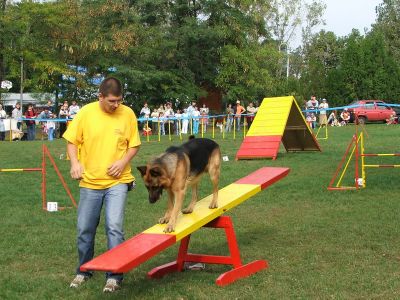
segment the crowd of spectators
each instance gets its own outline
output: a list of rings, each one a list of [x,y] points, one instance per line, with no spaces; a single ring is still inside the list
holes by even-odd
[[[42,133],[42,137],[47,137],[47,139],[51,141],[57,137],[61,138],[66,129],[68,121],[72,120],[79,111],[80,108],[76,101],[72,101],[70,106],[67,100],[58,108],[49,100],[45,106],[34,107],[34,104],[28,104],[24,113],[22,112],[20,103],[16,103],[11,113],[11,119],[15,121],[15,129],[12,125],[12,140],[26,140],[31,141],[36,139],[37,128],[39,124]],[[5,132],[4,120],[7,116],[6,112],[2,109],[2,105],[0,103],[0,140],[4,140]],[[26,124],[26,131],[23,130],[23,124]]]
[[[248,128],[253,121],[259,107],[252,102],[248,103],[246,109],[241,101],[237,100],[235,104],[229,103],[221,114],[210,115],[210,110],[205,103],[199,107],[195,100],[182,109],[177,107],[174,109],[172,103],[168,102],[159,105],[153,108],[149,107],[148,103],[144,103],[139,113],[139,120],[143,135],[158,134],[159,130],[161,135],[176,134],[199,134],[201,131],[206,132],[208,127],[213,124],[219,128],[221,132],[231,132],[234,128],[239,132],[242,128],[245,121]],[[42,138],[46,138],[51,141],[55,138],[61,138],[67,128],[68,123],[78,113],[80,108],[76,101],[72,100],[70,105],[67,100],[57,107],[49,100],[46,105],[36,107],[32,104],[28,105],[23,114],[19,103],[15,104],[10,117],[16,122],[16,130],[12,130],[12,140],[35,140],[38,126],[42,134]],[[5,140],[5,131],[4,120],[8,117],[0,103],[0,140]]]
[[[247,125],[250,126],[258,109],[253,103],[249,103],[247,110],[242,106],[239,99],[234,107],[229,103],[222,115],[210,115],[210,109],[203,103],[200,108],[195,101],[191,102],[188,106],[182,109],[178,108],[173,109],[172,105],[169,101],[152,109],[145,102],[139,113],[139,120],[143,131],[142,134],[146,136],[160,132],[161,135],[174,134],[178,135],[191,133],[196,134],[207,131],[207,127],[215,121],[218,128],[222,131],[231,132],[235,121],[235,127],[237,131],[241,130],[242,124],[242,119],[246,118]]]
[[[316,98],[316,96],[312,96],[310,100],[306,101],[304,105],[306,122],[307,122],[310,128],[315,129],[318,125],[322,127],[330,125],[331,126],[344,126],[348,124],[351,119],[351,115],[347,108],[345,108],[338,114],[337,110],[332,110],[329,112],[329,105],[326,99],[324,98],[319,102]],[[317,115],[319,115],[319,119],[317,123]],[[328,112],[329,116],[327,118]]]

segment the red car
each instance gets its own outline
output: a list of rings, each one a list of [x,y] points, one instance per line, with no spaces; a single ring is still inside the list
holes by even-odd
[[[391,117],[392,114],[396,115],[396,113],[391,107],[387,106],[385,102],[380,100],[361,100],[352,102],[349,106],[356,105],[360,107],[348,108],[352,115],[352,118],[355,122],[358,118],[358,123],[363,124],[367,122],[383,121],[384,122]]]

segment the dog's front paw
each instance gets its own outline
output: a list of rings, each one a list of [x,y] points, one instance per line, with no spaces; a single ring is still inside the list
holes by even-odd
[[[209,209],[214,209],[218,208],[218,204],[217,203],[213,204],[215,203],[211,203],[209,206]]]
[[[174,225],[170,224],[169,224],[165,227],[164,232],[167,233],[171,233],[175,231]]]
[[[182,209],[181,213],[182,212],[184,214],[189,214],[193,212],[193,209],[188,207],[189,208]]]
[[[160,224],[165,224],[169,222],[169,217],[165,217],[165,216],[161,218],[160,218],[158,222]]]

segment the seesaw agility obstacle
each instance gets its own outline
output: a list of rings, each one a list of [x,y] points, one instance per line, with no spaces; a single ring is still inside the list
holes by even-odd
[[[183,271],[185,262],[197,262],[215,264],[233,265],[233,269],[220,275],[216,281],[217,285],[224,286],[268,267],[267,260],[257,260],[247,264],[242,263],[232,221],[229,216],[221,216],[227,211],[243,202],[284,177],[289,173],[289,168],[278,168],[264,167],[237,181],[219,190],[218,202],[219,206],[216,210],[208,208],[212,195],[201,200],[197,203],[193,213],[179,216],[176,227],[175,232],[169,234],[162,232],[166,224],[158,224],[139,234],[81,266],[81,271],[106,271],[116,273],[125,273],[151,258],[162,251],[180,241],[180,245],[178,253],[177,260],[155,268],[148,273],[148,278],[160,278],[169,273]],[[202,227],[221,228],[225,230],[230,256],[221,256],[187,253],[191,234]]]
[[[341,161],[338,166],[328,186],[328,190],[353,190],[367,187],[366,186],[366,168],[400,168],[400,165],[390,164],[365,164],[366,157],[377,157],[400,156],[400,153],[365,153],[364,142],[364,135],[362,131],[359,135],[355,134],[352,138]],[[344,177],[353,158],[354,156],[354,186],[342,186],[342,182]],[[361,177],[359,177],[360,173],[361,168]],[[340,173],[341,169],[343,171]]]
[[[76,202],[69,189],[51,154],[47,146],[43,144],[42,147],[42,162],[40,168],[4,168],[0,169],[0,173],[5,172],[41,172],[42,178],[41,188],[42,200],[42,209],[47,211],[47,196],[46,167],[46,158],[48,158],[65,190],[69,197],[73,205],[76,209],[77,205]],[[58,206],[58,209],[64,209],[68,207],[62,206]]]

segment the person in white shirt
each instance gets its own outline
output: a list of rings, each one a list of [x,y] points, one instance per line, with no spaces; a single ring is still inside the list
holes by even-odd
[[[194,108],[193,117],[193,134],[198,134],[199,132],[200,113],[200,112],[197,107]]]
[[[78,103],[74,100],[73,99],[71,106],[69,108],[69,114],[70,118],[72,118],[73,119],[75,115],[79,112],[80,108],[77,104]]]
[[[327,124],[327,113],[326,109],[330,108],[329,107],[329,106],[326,99],[324,98],[319,106],[319,111],[320,109],[319,116],[319,123],[321,127],[326,126]]]
[[[22,117],[22,113],[20,105],[20,103],[16,103],[15,107],[12,112],[12,118],[16,120],[21,119]],[[17,129],[20,130],[21,130],[22,121],[17,121]]]
[[[184,109],[182,116],[182,126],[181,133],[183,134],[187,134],[188,132],[189,116],[187,112],[187,109]]]
[[[144,105],[141,110],[139,116],[140,114],[140,117],[148,118],[150,116],[151,112],[149,107],[148,106],[147,102],[145,102]]]
[[[0,141],[4,141],[5,139],[5,129],[4,118],[5,120],[7,116],[5,110],[3,108],[2,104],[0,104]]]
[[[49,141],[53,141],[54,137],[54,133],[56,126],[56,125],[55,121],[50,120],[46,122],[45,127],[48,135],[48,139]],[[49,119],[54,119],[56,117],[55,114],[54,114],[50,112],[49,115]]]
[[[248,115],[246,119],[247,121],[248,127],[249,129],[254,119],[255,113],[256,113],[256,109],[251,101],[247,107],[247,108]]]
[[[318,101],[317,101],[315,96],[313,96],[312,95],[311,100],[307,101],[306,106],[307,106],[307,110],[315,110],[317,109],[319,105]]]
[[[177,109],[177,112],[175,114],[175,119],[176,117],[175,124],[175,131],[176,135],[179,135],[181,131],[181,124],[182,114],[180,110],[181,109]]]

